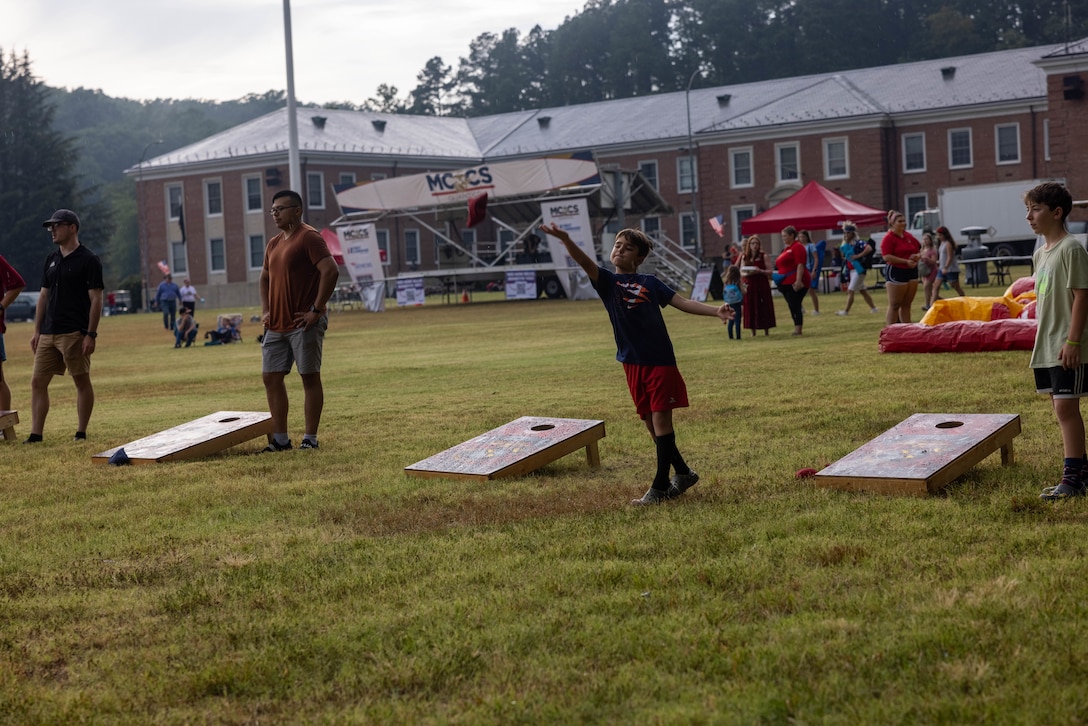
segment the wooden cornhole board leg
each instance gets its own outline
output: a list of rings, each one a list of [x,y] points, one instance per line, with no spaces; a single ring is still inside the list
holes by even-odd
[[[14,426],[19,423],[17,411],[8,410],[4,410],[0,412],[0,432],[2,432],[3,439],[9,441],[14,441],[16,436]]]
[[[923,495],[937,492],[991,454],[1000,448],[1002,465],[1014,464],[1013,440],[1021,431],[1019,416],[1014,414],[915,414],[816,474],[815,482],[820,486],[849,490],[861,490],[887,494]]]
[[[446,477],[484,481],[497,478],[523,475],[584,447],[588,465],[593,468],[600,466],[600,456],[597,442],[605,436],[604,421],[539,417],[522,417],[405,468],[406,474],[426,478]]]
[[[108,463],[109,458],[122,447],[132,464],[149,464],[195,458],[209,455],[261,436],[270,439],[272,426],[271,415],[266,412],[251,412],[221,411],[175,427],[96,454],[91,458],[95,464]]]

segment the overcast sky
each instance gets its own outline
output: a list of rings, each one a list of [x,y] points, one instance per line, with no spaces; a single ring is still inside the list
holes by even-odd
[[[247,94],[286,89],[283,0],[12,0],[5,2],[0,20],[0,46],[5,54],[29,52],[35,77],[54,87],[99,89],[111,96],[137,99],[166,98],[237,99]],[[584,6],[583,0],[291,0],[291,10],[296,98],[301,102],[366,101],[383,82],[397,87],[401,99],[416,86],[416,76],[430,58],[439,56],[456,70],[460,56],[467,56],[470,42],[482,33],[517,28],[523,36],[536,24],[551,31]]]

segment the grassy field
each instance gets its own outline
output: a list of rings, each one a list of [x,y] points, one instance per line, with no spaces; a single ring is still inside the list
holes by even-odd
[[[1044,504],[1036,494],[1059,477],[1060,438],[1048,402],[1033,393],[1026,352],[883,356],[876,350],[882,315],[835,316],[843,294],[822,297],[824,315],[807,319],[804,337],[794,338],[781,300],[777,330],[736,343],[715,320],[665,311],[693,406],[676,414],[678,446],[703,480],[680,500],[644,510],[626,504],[646,489],[654,467],[653,445],[632,410],[605,313],[597,302],[484,303],[334,314],[324,352],[326,403],[319,450],[256,456],[258,440],[201,460],[142,467],[92,466],[91,454],[216,411],[264,409],[256,325],[246,324],[243,344],[175,350],[157,315],[104,318],[93,370],[98,401],[85,444],[73,442],[74,398],[70,379],[55,379],[43,444],[0,444],[0,723],[551,723],[1082,723],[1088,720],[1088,583],[1084,574],[1088,501]],[[993,455],[935,497],[899,498],[821,490],[793,472],[831,463],[915,412],[1018,412],[1023,424],[1013,467]],[[603,419],[602,468],[590,470],[579,452],[521,478],[484,483],[406,477],[403,467],[523,415]],[[20,439],[29,431],[30,324],[13,324],[7,335],[7,374],[22,416]],[[301,390],[291,375],[292,438],[301,437]],[[196,318],[207,327],[215,312],[200,310]]]

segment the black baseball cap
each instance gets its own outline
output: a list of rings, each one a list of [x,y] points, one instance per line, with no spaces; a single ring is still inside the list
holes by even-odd
[[[43,227],[48,227],[56,223],[67,223],[75,225],[78,229],[80,226],[80,221],[77,215],[69,209],[59,209],[55,211],[50,219],[43,222]]]

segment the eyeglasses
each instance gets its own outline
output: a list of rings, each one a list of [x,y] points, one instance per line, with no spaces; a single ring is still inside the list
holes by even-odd
[[[270,214],[275,215],[281,213],[286,210],[294,208],[299,208],[299,205],[292,205],[288,206],[274,206],[269,210]]]
[[[46,229],[51,230],[55,227],[62,225],[68,225],[72,223],[66,222],[55,222],[53,223],[48,223],[42,226]]]

